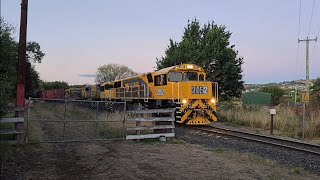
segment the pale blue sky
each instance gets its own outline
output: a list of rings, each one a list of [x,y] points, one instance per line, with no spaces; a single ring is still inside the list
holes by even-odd
[[[157,57],[163,56],[170,38],[180,41],[187,20],[195,17],[203,23],[213,20],[218,24],[224,24],[233,34],[231,41],[239,51],[239,55],[244,57],[243,74],[246,83],[264,83],[305,78],[305,43],[300,43],[298,60],[296,60],[297,49],[299,0],[218,0],[207,1],[203,0],[165,0],[157,1],[139,0],[135,1],[123,0],[106,1],[100,0],[29,0],[28,23],[28,41],[38,41],[46,54],[42,64],[36,66],[42,79],[49,81],[58,80],[63,80],[73,84],[93,83],[94,78],[80,77],[79,74],[95,74],[97,67],[104,64],[115,63],[126,65],[138,72],[145,72],[152,71]],[[1,15],[9,22],[16,26],[19,32],[20,0],[1,0]],[[310,78],[320,77],[320,42],[310,44]],[[300,38],[306,38],[308,31],[313,0],[302,0]],[[313,38],[320,30],[320,0],[316,0],[309,37]]]

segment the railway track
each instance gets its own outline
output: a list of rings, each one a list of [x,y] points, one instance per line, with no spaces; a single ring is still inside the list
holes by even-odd
[[[234,137],[247,140],[256,142],[258,143],[269,144],[269,145],[281,147],[289,149],[308,153],[320,156],[320,145],[306,143],[301,141],[296,140],[292,140],[284,138],[277,137],[266,135],[252,133],[234,130],[219,127],[207,126],[201,126],[197,127],[191,128],[202,132],[218,134],[226,136]]]

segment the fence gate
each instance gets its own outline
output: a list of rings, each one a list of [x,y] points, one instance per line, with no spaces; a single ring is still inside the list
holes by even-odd
[[[83,141],[104,140],[125,139],[125,114],[126,104],[123,102],[99,101],[71,100],[64,100],[66,99],[57,100],[33,98],[29,99],[27,118],[27,142],[31,143],[50,142],[62,142]]]
[[[138,140],[142,139],[157,138],[163,137],[168,138],[173,138],[175,135],[174,131],[175,127],[174,123],[175,119],[174,115],[175,109],[151,109],[149,110],[143,110],[127,111],[127,132],[126,139],[131,140],[129,139],[134,139]]]

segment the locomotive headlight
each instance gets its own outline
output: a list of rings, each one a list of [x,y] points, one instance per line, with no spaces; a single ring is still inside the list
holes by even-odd
[[[215,103],[216,101],[213,97],[211,100],[211,103]]]
[[[183,99],[182,102],[184,104],[188,103],[187,102],[187,99]]]
[[[189,69],[192,69],[193,67],[193,65],[187,65],[188,70]]]

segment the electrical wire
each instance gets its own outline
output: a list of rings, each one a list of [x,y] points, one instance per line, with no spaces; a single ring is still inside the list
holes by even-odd
[[[298,41],[297,45],[296,60],[296,68],[295,66],[296,72],[296,77],[298,77],[300,73],[298,71],[298,67],[299,51],[299,44],[300,44]],[[300,26],[301,20],[301,0],[299,2],[299,10],[298,25],[298,32],[297,37],[298,35],[298,39],[299,41],[300,33],[300,28],[301,24]]]
[[[313,2],[313,3],[311,15],[309,26],[307,38],[309,35],[311,26],[313,17],[314,6],[315,4],[315,0]]]
[[[300,35],[300,29],[301,15],[301,0],[300,0],[299,5],[299,12],[298,25],[298,39]]]

